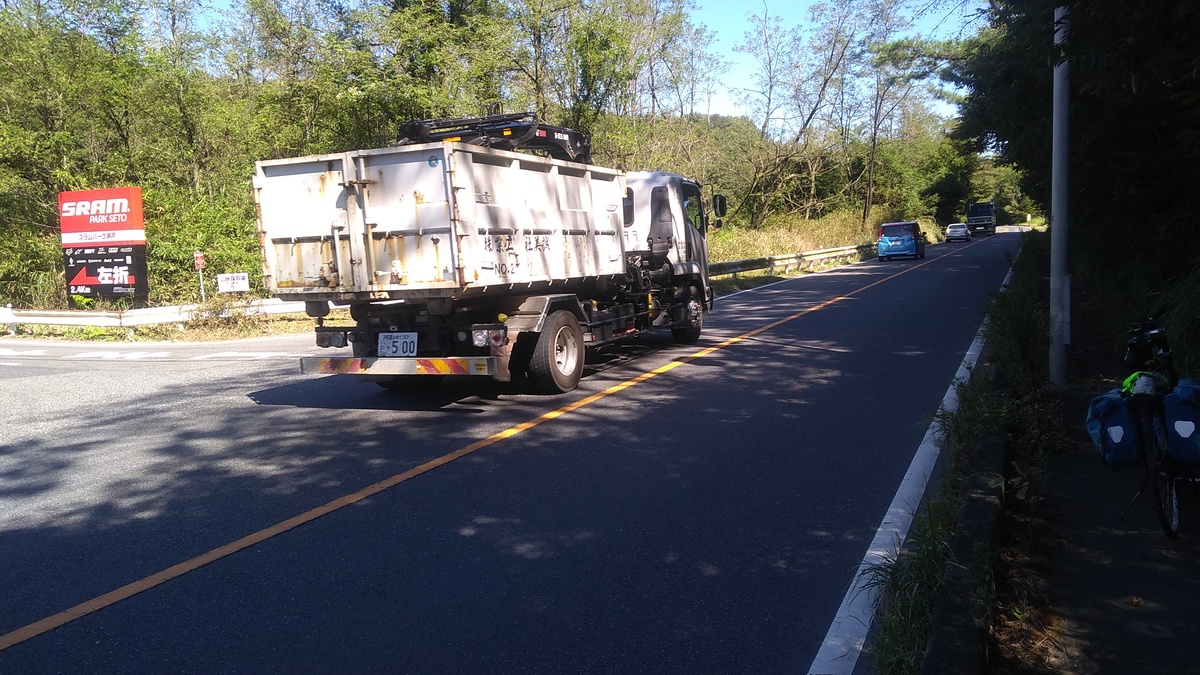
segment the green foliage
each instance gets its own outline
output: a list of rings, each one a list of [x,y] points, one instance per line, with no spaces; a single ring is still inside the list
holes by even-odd
[[[151,281],[150,296],[151,304],[193,303],[200,300],[198,273],[194,270],[193,255],[197,250],[205,254],[205,269],[206,293],[215,294],[216,274],[242,272],[250,274],[252,290],[261,290],[260,263],[253,212],[247,212],[247,201],[216,196],[205,200],[195,200],[188,191],[176,189],[147,190],[144,197],[147,220],[147,264]]]
[[[1042,264],[1049,259],[1049,233],[1030,232],[1023,235],[1023,250],[1014,264],[1014,271],[1007,291],[993,295],[988,310],[989,320],[983,333],[990,352],[996,360],[1004,364],[1005,381],[1015,390],[1022,391],[1039,388],[1045,379],[1049,361],[1049,313],[1048,288],[1042,288],[1043,278],[1034,266]]]
[[[1200,62],[1194,44],[1200,29],[1200,5],[1159,0],[1130,4],[1112,0],[1067,3],[1071,34],[1064,53],[1070,60],[1070,213],[1069,246],[1075,293],[1073,309],[1109,335],[1114,353],[1122,348],[1125,326],[1138,317],[1162,313],[1179,364],[1186,373],[1200,365],[1194,346],[1200,336],[1200,307],[1197,302],[1200,214],[1194,203],[1194,178],[1200,171],[1200,80],[1195,74]],[[948,69],[952,80],[968,88],[957,136],[996,151],[994,167],[986,162],[976,176],[977,189],[986,189],[1002,207],[1001,214],[1014,220],[1047,209],[1050,195],[1052,67],[1060,57],[1052,42],[1054,1],[1007,0],[990,4],[988,28],[965,45],[967,57]],[[1039,312],[1021,317],[1014,306],[1005,319],[1021,323],[1018,339],[1000,347],[1011,351],[1014,364],[1026,363],[1040,369],[1047,340],[1043,299],[1030,293],[1029,300]],[[1025,382],[1036,381],[1038,374],[1014,365],[1015,375]]]
[[[604,11],[604,7],[598,3],[595,11],[583,13],[572,20],[568,28],[566,72],[562,74],[560,81],[572,83],[562,97],[569,103],[565,120],[566,125],[589,134],[596,119],[606,108],[618,89],[627,84],[635,75],[630,58],[630,38],[623,33],[619,18]]]
[[[777,53],[796,57],[770,77],[788,122],[780,125],[700,113],[723,63],[713,51],[714,35],[691,21],[687,5],[679,0],[590,0],[575,4],[528,0],[497,3],[484,0],[310,3],[293,0],[247,0],[217,15],[187,3],[155,3],[153,13],[133,0],[87,3],[70,0],[12,0],[0,8],[0,214],[0,303],[47,308],[67,307],[56,199],[61,191],[137,184],[143,189],[151,304],[180,304],[200,298],[192,252],[206,253],[208,293],[216,273],[247,272],[258,284],[258,246],[250,180],[256,160],[387,146],[407,120],[534,109],[542,118],[591,132],[596,162],[632,170],[668,170],[696,178],[731,198],[730,224],[769,227],[776,221],[817,223],[874,205],[877,215],[930,216],[960,190],[962,146],[947,145],[925,99],[912,94],[868,121],[859,92],[880,68],[908,83],[928,73],[930,60],[917,43],[905,42],[871,52],[866,44],[883,33],[851,19],[865,10],[857,0],[815,8],[812,25],[788,28]],[[816,233],[806,236],[818,248],[836,237]],[[868,134],[879,152],[870,156]]]
[[[1000,423],[1008,433],[1015,449],[1007,483],[1012,487],[1024,490],[1029,499],[1034,500],[1052,458],[1063,448],[1061,415],[1057,401],[1045,385],[1048,374],[1049,354],[1049,288],[1043,273],[1049,266],[1049,235],[1045,232],[1029,232],[1024,235],[1021,253],[1013,265],[1009,286],[1005,292],[995,294],[989,304],[984,335],[988,349],[1001,374],[1002,394],[997,404]]]
[[[1200,251],[1200,240],[1193,236],[1200,219],[1194,204],[1194,178],[1200,170],[1200,80],[1195,74],[1200,64],[1194,37],[1200,33],[1200,4],[1152,0],[1132,4],[1116,0],[1069,2],[1070,38],[1064,49],[1070,61],[1070,165],[1071,261],[1076,273],[1088,279],[1128,275],[1127,285],[1160,291],[1191,266]],[[998,152],[997,161],[1022,170],[1021,192],[1043,206],[1050,204],[1052,67],[1060,58],[1052,37],[1054,7],[1065,3],[1047,0],[1006,0],[990,4],[988,28],[968,43],[967,58],[950,71],[952,80],[967,88],[959,135]]]
[[[931,203],[936,221],[944,225],[954,222],[965,222],[965,204],[971,200],[970,196],[976,187],[975,170],[979,162],[978,156],[970,152],[964,143],[947,137],[942,139],[938,146],[926,159],[925,171],[930,181],[921,196],[927,203]]]
[[[1026,214],[1040,213],[1041,208],[1022,192],[1022,173],[1012,166],[998,165],[991,161],[981,161],[978,166],[971,180],[972,189],[969,202],[994,202],[998,224],[1024,223]],[[966,205],[962,210],[965,215]]]

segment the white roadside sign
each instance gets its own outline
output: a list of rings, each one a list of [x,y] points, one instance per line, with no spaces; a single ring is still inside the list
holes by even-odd
[[[249,292],[249,279],[247,273],[230,273],[228,274],[218,274],[217,279],[218,291],[223,293],[232,292]]]

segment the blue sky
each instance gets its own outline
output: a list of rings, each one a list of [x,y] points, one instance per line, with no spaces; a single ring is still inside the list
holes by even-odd
[[[749,29],[748,14],[761,15],[765,7],[771,16],[779,16],[787,28],[805,24],[808,18],[808,9],[817,0],[762,0],[746,2],[735,0],[695,0],[696,10],[693,16],[695,22],[704,25],[716,35],[716,49],[730,64],[730,70],[723,78],[723,83],[714,93],[711,112],[721,114],[740,114],[744,112],[731,100],[730,89],[747,86],[756,67],[751,58],[734,51],[734,47],[743,40],[744,33]],[[913,32],[929,37],[947,38],[956,36],[962,29],[968,18],[966,12],[983,3],[972,0],[945,2],[959,9],[934,12],[917,22]]]

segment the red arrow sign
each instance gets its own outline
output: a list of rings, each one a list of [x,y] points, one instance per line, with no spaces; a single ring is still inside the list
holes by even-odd
[[[91,277],[87,276],[87,267],[82,267],[75,277],[68,283],[71,285],[83,285],[88,286],[95,285],[99,285],[101,281],[96,277]]]

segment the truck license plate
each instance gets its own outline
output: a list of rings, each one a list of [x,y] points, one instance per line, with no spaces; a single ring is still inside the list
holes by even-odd
[[[417,332],[386,332],[378,334],[378,346],[377,353],[379,357],[411,357],[417,355]]]

